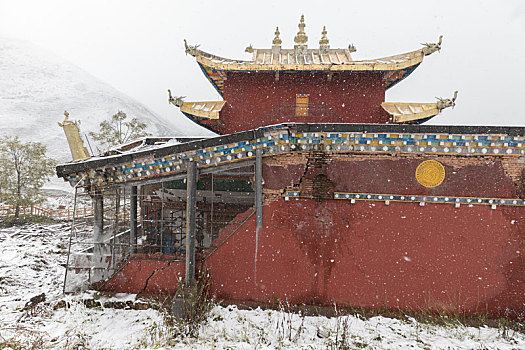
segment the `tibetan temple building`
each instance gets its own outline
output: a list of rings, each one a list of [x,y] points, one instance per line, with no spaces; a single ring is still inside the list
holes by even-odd
[[[385,102],[385,91],[409,76],[430,54],[441,49],[441,41],[407,53],[376,59],[353,61],[354,46],[332,50],[324,27],[318,47],[309,48],[302,17],[293,48],[283,48],[278,27],[270,49],[245,48],[253,59],[245,61],[219,57],[185,43],[187,53],[194,57],[205,76],[222,97],[221,101],[188,102],[169,93],[169,101],[194,122],[219,135],[205,138],[143,138],[87,159],[80,142],[70,144],[81,156],[57,167],[57,174],[75,187],[77,195],[90,195],[94,204],[94,233],[82,244],[73,242],[67,268],[65,290],[74,290],[83,278],[100,290],[148,294],[175,293],[181,278],[187,286],[195,282],[197,271],[205,266],[211,273],[211,290],[221,300],[263,302],[279,299],[295,303],[445,312],[524,318],[525,152],[525,128],[515,127],[421,125],[455,103],[456,97],[427,103]],[[78,141],[76,124],[68,120],[67,138]]]

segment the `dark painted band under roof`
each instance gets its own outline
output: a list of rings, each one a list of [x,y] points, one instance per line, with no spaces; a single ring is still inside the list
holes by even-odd
[[[119,163],[124,163],[148,156],[161,157],[179,153],[231,143],[256,139],[264,136],[265,132],[273,130],[291,130],[299,133],[320,132],[332,132],[343,133],[356,132],[379,133],[410,133],[419,134],[423,133],[436,134],[492,134],[514,136],[525,136],[525,127],[485,126],[450,126],[420,125],[376,124],[350,124],[346,123],[336,124],[332,123],[320,124],[305,124],[288,123],[279,125],[263,127],[237,133],[166,146],[161,145],[157,148],[131,153],[110,156],[85,160],[86,161],[58,165],[56,169],[58,177],[64,177],[68,175]]]

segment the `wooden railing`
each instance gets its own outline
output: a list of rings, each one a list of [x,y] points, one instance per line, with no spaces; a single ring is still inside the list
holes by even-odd
[[[92,207],[84,207],[76,208],[76,214],[73,208],[55,209],[48,208],[32,205],[34,206],[20,206],[20,215],[29,215],[42,216],[54,219],[63,220],[72,220],[74,216],[78,218],[93,216],[94,212]],[[9,205],[7,206],[0,206],[0,216],[9,216],[15,214],[15,210],[14,206]]]

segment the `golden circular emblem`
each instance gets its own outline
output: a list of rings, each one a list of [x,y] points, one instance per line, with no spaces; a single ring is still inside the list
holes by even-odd
[[[417,181],[423,186],[428,188],[432,188],[440,185],[443,181],[445,177],[445,169],[443,165],[439,162],[434,160],[426,160],[421,163],[417,168],[415,174]]]

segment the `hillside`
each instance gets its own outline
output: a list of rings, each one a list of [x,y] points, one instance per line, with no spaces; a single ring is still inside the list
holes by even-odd
[[[63,111],[68,109],[71,119],[81,120],[81,134],[96,130],[100,122],[108,118],[119,110],[125,111],[129,117],[135,117],[148,124],[149,132],[157,136],[182,135],[183,131],[165,121],[138,102],[89,74],[78,67],[32,44],[0,37],[0,136],[18,136],[25,141],[40,141],[48,146],[48,154],[60,162],[70,161],[71,157],[65,136],[57,123],[63,121]]]

